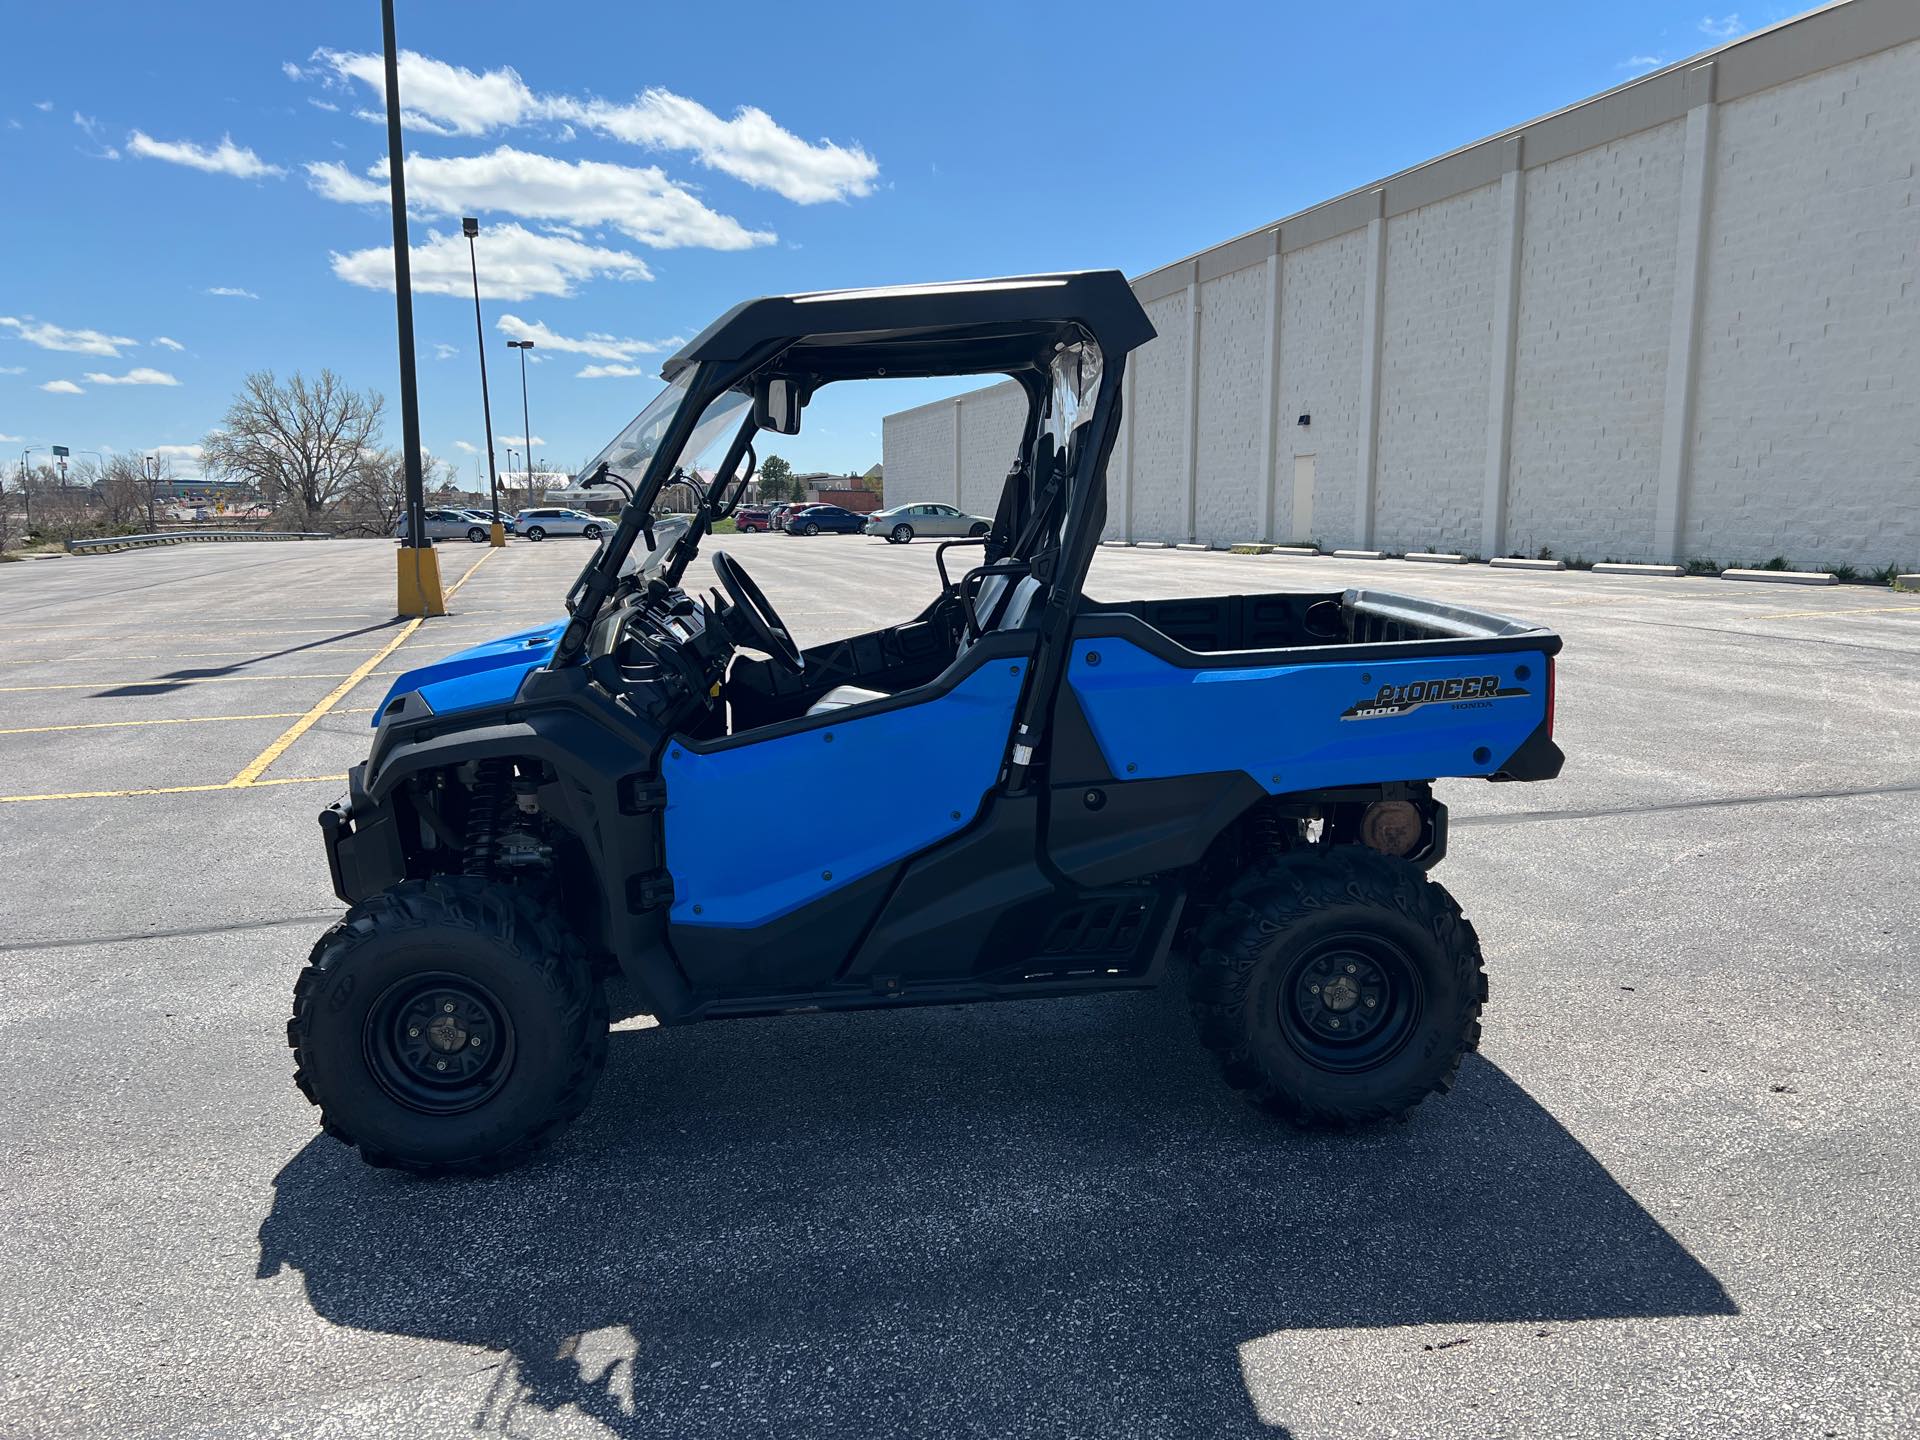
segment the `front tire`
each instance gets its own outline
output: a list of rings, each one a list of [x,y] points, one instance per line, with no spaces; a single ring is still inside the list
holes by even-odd
[[[914,533],[910,525],[902,523],[894,526],[889,533],[888,538],[890,543],[897,544],[906,544],[911,542]]]
[[[528,540],[534,542],[542,541],[545,537],[545,530],[539,526],[530,526],[525,533]]]
[[[1477,1046],[1487,987],[1477,935],[1447,891],[1406,862],[1358,849],[1329,855],[1294,855],[1266,862],[1237,880],[1202,927],[1189,993],[1203,1043],[1216,1054],[1228,1082],[1262,1108],[1305,1128],[1332,1128],[1403,1119],[1427,1094],[1450,1090],[1462,1056]]]
[[[968,534],[969,538],[977,538],[989,534],[990,526],[984,523],[976,522],[969,529]]]
[[[602,529],[598,524],[586,526],[582,532],[585,539],[596,542],[602,537]]]
[[[607,1058],[608,1022],[604,989],[553,914],[510,887],[456,878],[404,882],[354,907],[317,942],[297,983],[287,1038],[296,1055],[296,1084],[320,1112],[325,1132],[360,1151],[366,1163],[424,1174],[491,1173],[517,1165],[550,1142],[587,1104]]]
[[[467,533],[467,537],[471,543],[483,543],[489,538],[486,530],[476,526],[470,528]]]

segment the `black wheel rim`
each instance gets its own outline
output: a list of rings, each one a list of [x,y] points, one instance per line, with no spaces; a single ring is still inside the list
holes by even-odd
[[[515,1037],[510,1017],[491,992],[470,979],[444,972],[426,972],[390,985],[369,1010],[363,1034],[366,1063],[377,1082],[394,1101],[423,1114],[450,1115],[474,1109],[496,1094],[512,1072]]]
[[[1424,1005],[1424,989],[1417,969],[1403,949],[1385,936],[1364,932],[1343,932],[1317,940],[1289,968],[1276,1000],[1281,1029],[1291,1047],[1318,1068],[1345,1073],[1373,1069],[1404,1048],[1419,1019]]]

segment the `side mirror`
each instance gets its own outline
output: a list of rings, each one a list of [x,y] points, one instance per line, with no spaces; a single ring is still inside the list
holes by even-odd
[[[755,380],[753,419],[757,429],[785,435],[797,434],[800,430],[802,402],[798,388],[791,380],[783,377],[762,377]]]

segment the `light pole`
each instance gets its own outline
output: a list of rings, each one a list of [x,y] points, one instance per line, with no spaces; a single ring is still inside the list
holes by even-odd
[[[143,467],[143,474],[147,481],[149,494],[148,499],[149,533],[156,533],[155,502],[155,489],[159,476],[156,456],[145,456]]]
[[[514,472],[514,462],[515,450],[513,446],[508,446],[508,471],[509,483]]]
[[[504,527],[499,515],[500,507],[497,475],[494,471],[494,453],[490,414],[490,403],[484,351],[484,333],[477,277],[477,262],[474,242],[479,230],[477,217],[465,217],[462,221],[463,233],[469,241],[470,259],[476,316],[476,333],[483,401],[483,419],[485,427],[491,497],[491,513],[490,536],[493,547],[503,547],[505,543]]]
[[[404,157],[393,0],[382,0],[385,95],[389,153],[394,269],[407,527],[398,555],[397,608],[399,614],[422,617],[447,613],[435,553],[425,530],[424,480],[421,454],[410,267],[410,254],[404,180]]]
[[[44,449],[44,446],[28,446],[23,449],[21,456],[21,485],[23,504],[25,508],[25,523],[28,534],[32,531],[30,473],[27,456],[34,449]]]
[[[527,402],[526,359],[528,352],[535,347],[532,340],[509,340],[507,345],[520,351],[523,398],[523,437],[527,462],[527,482],[529,501],[533,500],[533,474],[531,466],[531,448],[534,442],[532,437]]]

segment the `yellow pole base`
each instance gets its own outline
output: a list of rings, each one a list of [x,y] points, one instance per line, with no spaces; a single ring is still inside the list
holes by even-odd
[[[401,616],[424,617],[445,615],[447,611],[434,547],[430,544],[417,549],[402,545],[398,547],[397,596],[397,611]]]
[[[506,545],[505,531],[503,522],[496,520],[491,523],[491,534],[490,543],[495,548],[500,548]]]

